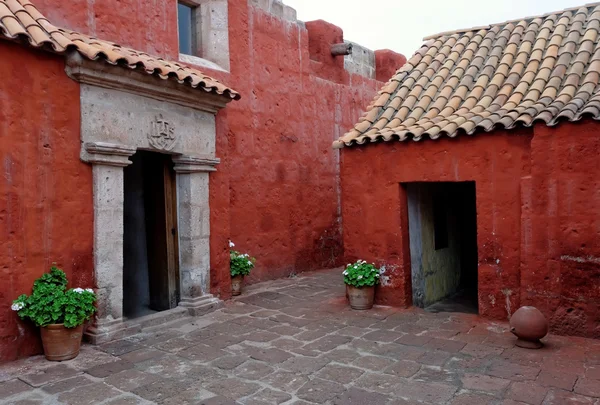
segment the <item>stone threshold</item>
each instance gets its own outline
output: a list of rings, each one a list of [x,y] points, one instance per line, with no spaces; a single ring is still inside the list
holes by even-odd
[[[206,296],[194,301],[192,306],[189,302],[182,302],[178,307],[168,310],[162,311],[132,319],[125,319],[104,324],[96,327],[92,326],[85,331],[84,336],[85,341],[93,345],[104,344],[113,341],[129,337],[143,332],[148,329],[163,326],[187,318],[198,317],[207,314],[223,307],[224,302],[212,296]]]

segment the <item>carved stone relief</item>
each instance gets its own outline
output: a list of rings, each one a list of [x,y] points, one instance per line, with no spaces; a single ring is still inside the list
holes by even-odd
[[[148,135],[149,143],[153,148],[166,151],[170,151],[174,147],[177,140],[174,126],[170,122],[163,118],[161,114],[156,117],[152,123],[151,127],[151,131]]]

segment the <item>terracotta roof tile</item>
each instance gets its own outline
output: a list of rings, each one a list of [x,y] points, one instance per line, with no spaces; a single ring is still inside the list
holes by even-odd
[[[459,31],[442,33],[426,38],[426,42],[386,85],[358,125],[334,143],[334,148],[380,141],[435,139],[444,136],[454,137],[461,133],[472,134],[478,131],[491,131],[497,128],[512,128],[518,125],[530,126],[537,122],[552,126],[562,120],[575,121],[587,116],[600,121],[600,2],[553,13]]]
[[[90,60],[100,60],[113,65],[118,65],[134,69],[139,69],[150,75],[154,75],[163,79],[173,78],[181,84],[185,84],[203,91],[220,95],[233,99],[240,99],[239,93],[216,80],[195,69],[138,51],[72,31],[55,27],[27,0],[0,0],[0,37],[12,40],[26,40],[32,47],[43,48],[62,54],[72,51],[76,51]]]

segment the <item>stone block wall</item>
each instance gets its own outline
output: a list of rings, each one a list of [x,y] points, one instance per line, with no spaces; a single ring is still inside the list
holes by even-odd
[[[257,7],[273,15],[278,18],[293,22],[297,22],[297,13],[295,9],[289,6],[285,5],[282,1],[278,0],[250,0],[253,6]]]
[[[355,43],[352,43],[353,47],[352,55],[347,55],[344,60],[344,65],[346,70],[351,73],[360,75],[370,79],[376,79],[376,67],[375,52],[367,48]],[[350,41],[346,41],[347,43],[351,43]]]

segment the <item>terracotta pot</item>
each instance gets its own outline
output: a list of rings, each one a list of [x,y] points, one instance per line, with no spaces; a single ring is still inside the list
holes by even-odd
[[[548,323],[545,317],[537,308],[529,306],[520,307],[511,317],[510,322],[510,330],[518,339],[516,343],[517,346],[527,348],[541,348],[543,344],[539,341],[548,334]]]
[[[83,324],[75,328],[67,328],[62,324],[52,324],[45,327],[41,327],[41,337],[46,359],[50,361],[63,361],[73,359],[79,354],[83,331]]]
[[[360,287],[360,288],[348,285],[346,285],[346,294],[350,303],[351,308],[357,310],[367,310],[372,308],[374,303],[375,286],[367,287]]]
[[[232,294],[233,296],[237,296],[241,295],[244,277],[245,276],[240,275],[232,277]]]

